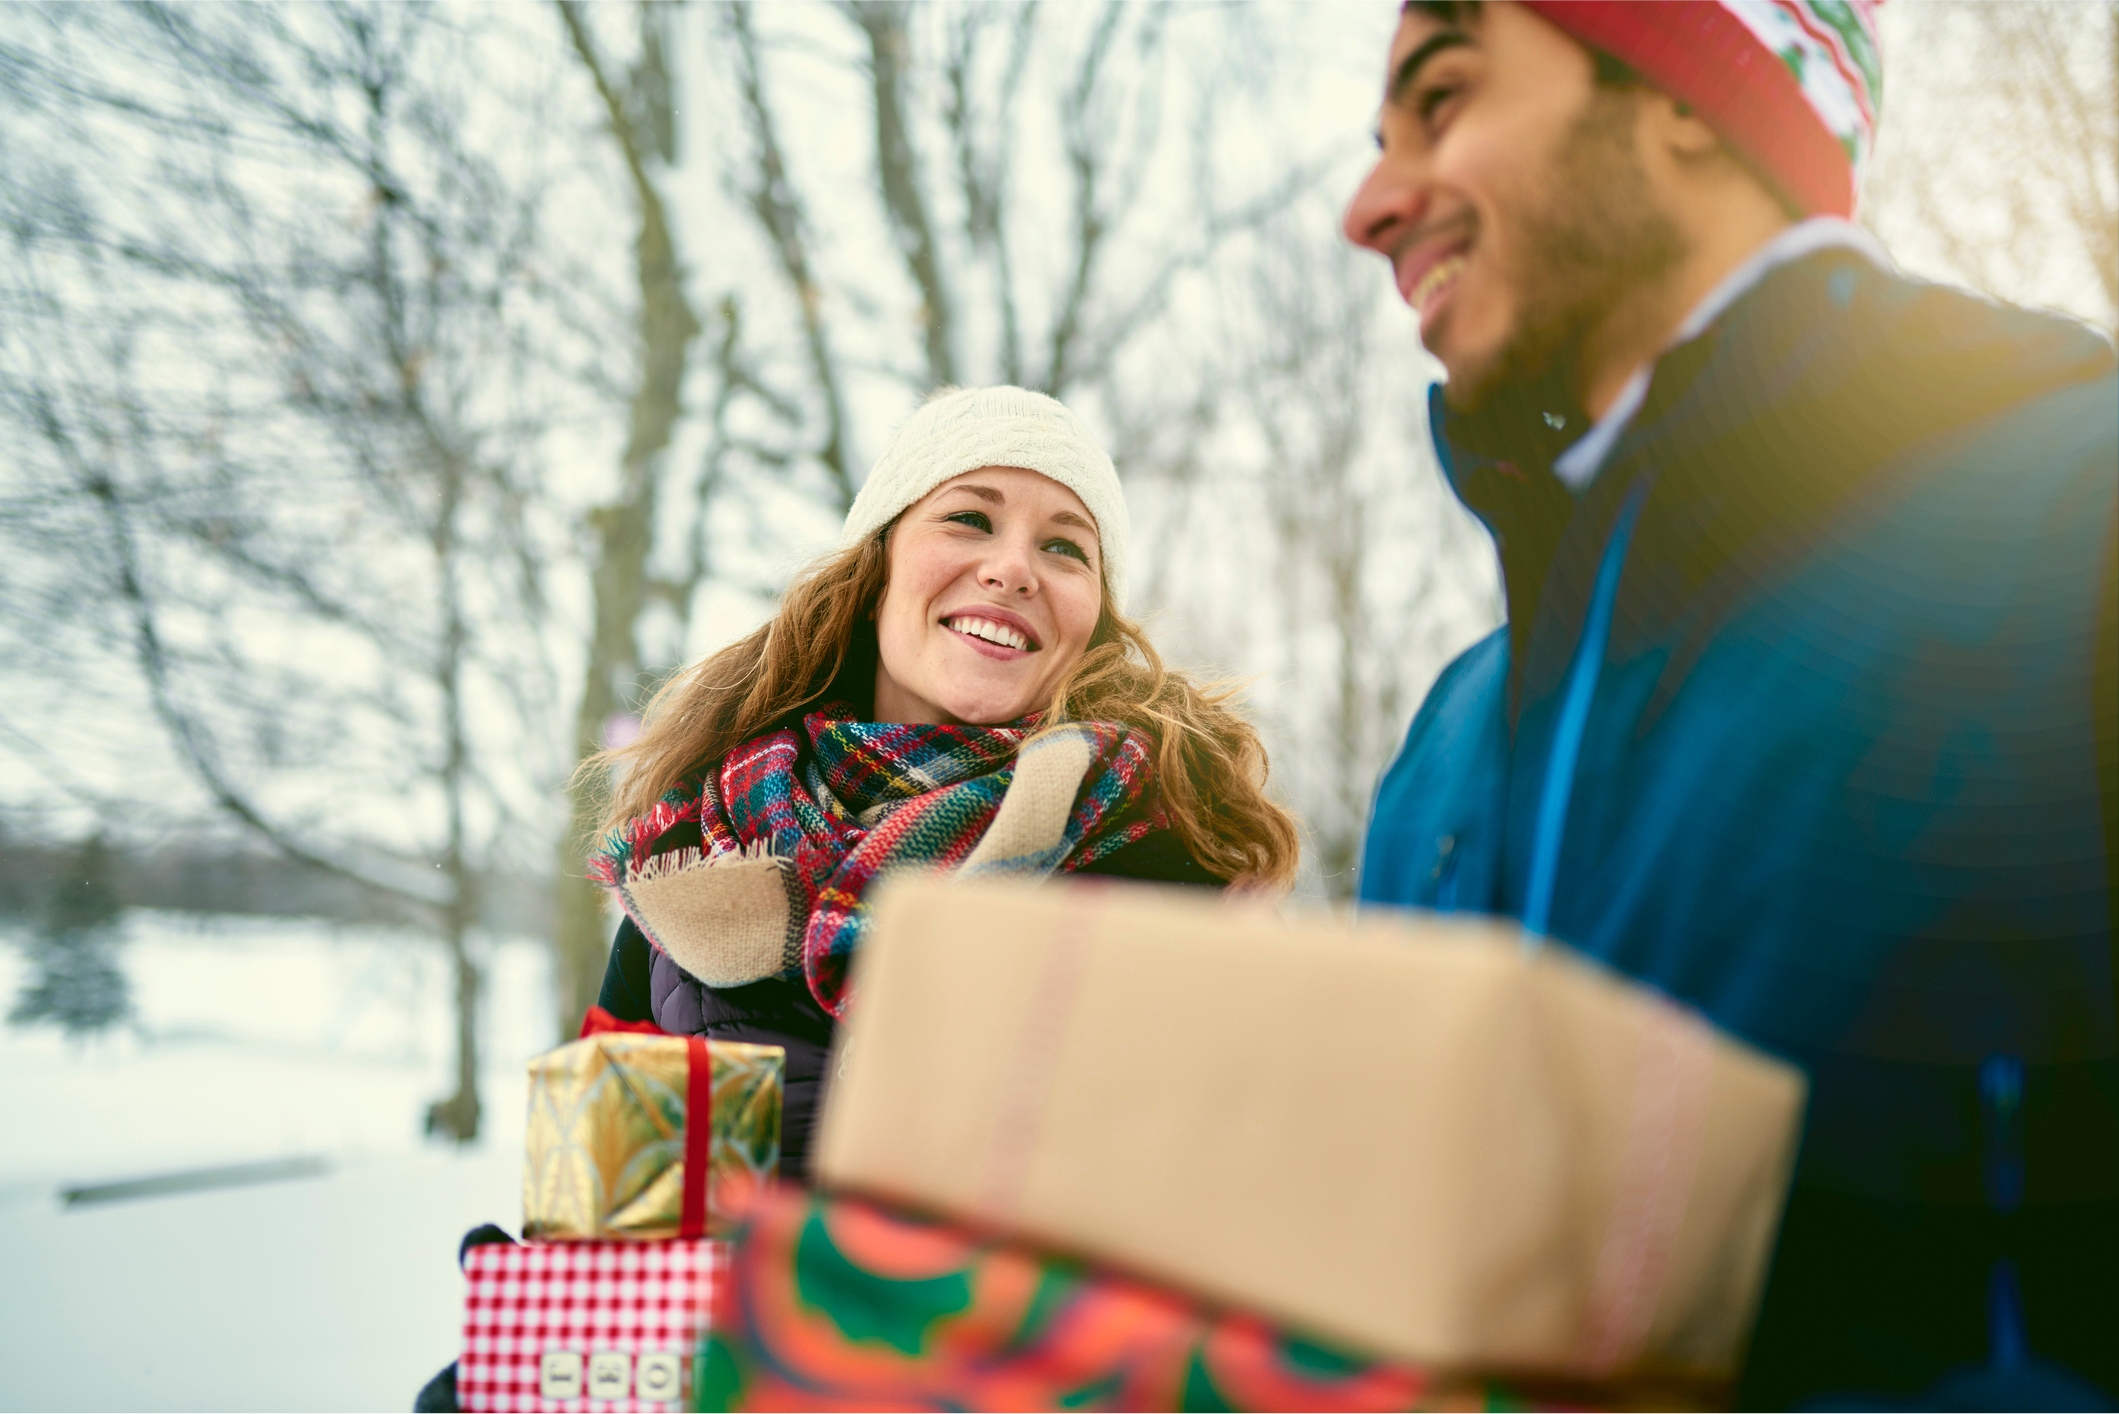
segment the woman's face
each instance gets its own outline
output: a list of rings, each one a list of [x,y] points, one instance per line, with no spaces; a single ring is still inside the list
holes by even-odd
[[[889,533],[887,583],[876,614],[879,655],[874,714],[878,721],[990,725],[1010,721],[1046,706],[1059,683],[1085,652],[1099,618],[1102,601],[1100,547],[1095,521],[1076,494],[1041,474],[1020,468],[986,467],[946,481],[904,512]]]

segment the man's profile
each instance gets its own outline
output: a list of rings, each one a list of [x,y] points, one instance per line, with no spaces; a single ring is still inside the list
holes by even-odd
[[[2086,327],[1904,277],[1852,218],[1883,95],[1870,6],[1822,1],[1417,3],[1407,4],[1385,64],[1377,162],[1345,214],[1347,238],[1384,256],[1448,380],[1430,394],[1431,427],[1450,485],[1496,539],[1509,623],[1444,670],[1379,789],[1359,886],[1366,901],[1507,915],[1697,1009],[1724,1029],[1802,1065],[1813,1085],[1802,1151],[1741,1399],[1744,1407],[1917,1400],[1931,1407],[2109,1407],[2119,1376],[2119,1032],[2115,1032],[2113,872],[2119,406],[2111,344]]]

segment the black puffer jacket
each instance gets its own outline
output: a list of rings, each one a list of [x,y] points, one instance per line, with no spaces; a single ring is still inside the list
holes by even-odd
[[[811,1130],[822,1102],[834,1022],[801,980],[774,978],[733,988],[711,988],[686,974],[668,957],[653,949],[629,918],[618,929],[601,990],[599,1005],[623,1021],[652,1021],[674,1035],[707,1035],[710,1039],[782,1046],[786,1052],[781,1168],[782,1176],[806,1181]],[[1225,884],[1193,859],[1172,831],[1158,831],[1080,870],[1080,874],[1220,888]]]

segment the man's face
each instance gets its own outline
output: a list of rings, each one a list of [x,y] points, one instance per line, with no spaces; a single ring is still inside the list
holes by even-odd
[[[1553,371],[1638,286],[1678,262],[1683,240],[1656,202],[1634,146],[1634,92],[1599,85],[1589,52],[1529,10],[1499,2],[1472,7],[1454,24],[1413,9],[1403,15],[1390,51],[1379,131],[1381,155],[1346,211],[1345,235],[1390,260],[1401,296],[1418,312],[1422,342],[1448,369],[1447,397],[1459,409],[1477,409],[1498,388],[1528,383]]]

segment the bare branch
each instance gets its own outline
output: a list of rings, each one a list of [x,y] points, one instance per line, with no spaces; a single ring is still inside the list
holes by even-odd
[[[906,0],[848,0],[847,11],[866,36],[874,105],[878,172],[885,206],[905,262],[923,301],[920,315],[924,331],[929,386],[952,385],[958,380],[952,346],[954,304],[941,271],[934,234],[920,182],[920,164],[905,104],[904,86],[911,59]]]
[[[1107,372],[1112,358],[1142,327],[1161,313],[1172,288],[1180,276],[1204,266],[1231,236],[1258,227],[1314,189],[1329,169],[1329,161],[1321,158],[1293,169],[1265,194],[1233,210],[1208,217],[1197,239],[1164,258],[1125,305],[1099,325],[1087,351],[1078,356],[1068,376],[1068,384],[1098,380]]]
[[[1105,154],[1092,139],[1090,113],[1103,67],[1126,8],[1119,0],[1107,0],[1062,106],[1061,122],[1073,188],[1074,257],[1072,271],[1049,337],[1049,348],[1042,386],[1057,396],[1073,381],[1072,355],[1094,269],[1110,225],[1098,193]]]
[[[1010,157],[1014,148],[1017,116],[1038,15],[1037,0],[1030,0],[1010,11],[1013,22],[1008,56],[993,115],[981,114],[973,96],[974,69],[987,22],[999,12],[979,6],[961,11],[953,28],[943,72],[948,98],[944,114],[954,145],[957,178],[965,211],[965,234],[970,248],[991,258],[995,265],[995,297],[1000,311],[1002,379],[1018,386],[1024,381],[1023,341],[1009,224],[1003,220],[1009,192]],[[994,138],[990,150],[981,152],[979,134],[989,130]]]
[[[847,458],[845,406],[841,380],[824,319],[823,292],[814,273],[807,245],[806,221],[782,151],[776,120],[765,94],[757,39],[751,24],[752,10],[744,3],[728,3],[721,12],[736,49],[738,86],[753,139],[755,168],[747,184],[749,205],[769,238],[780,265],[800,304],[807,352],[824,413],[824,440],[816,455],[827,471],[841,511],[851,506],[855,489]]]
[[[374,893],[433,911],[437,900],[372,878],[300,840],[272,820],[225,772],[207,732],[183,710],[175,695],[168,660],[121,497],[107,475],[84,469],[83,488],[105,515],[118,576],[115,588],[131,615],[135,658],[147,683],[155,713],[192,772],[221,808],[288,858],[349,881]]]

